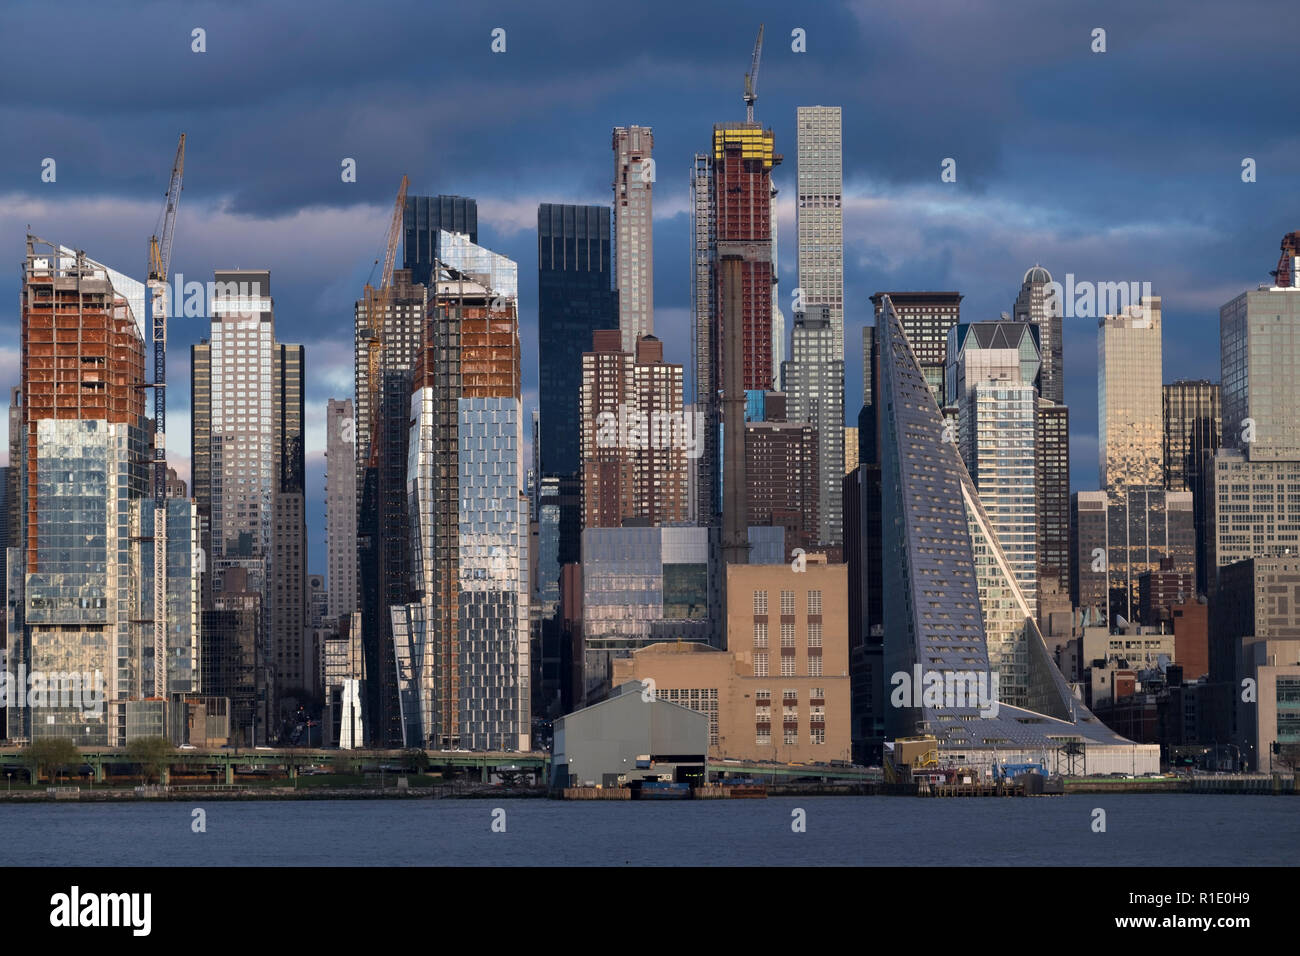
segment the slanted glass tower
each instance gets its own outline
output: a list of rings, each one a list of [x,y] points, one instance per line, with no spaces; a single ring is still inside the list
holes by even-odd
[[[880,296],[877,329],[881,424],[884,671],[888,685],[885,724],[887,737],[934,736],[941,763],[957,759],[975,768],[1020,758],[1045,761],[1050,770],[1060,771],[1082,755],[1088,772],[1158,770],[1158,747],[1130,743],[1101,724],[1074,694],[1055,665],[955,443],[944,441],[944,420],[888,295]],[[976,689],[995,687],[982,605],[989,595],[1013,605],[1022,623],[1026,669],[1024,693],[1028,708],[1003,703],[993,706]],[[899,692],[927,683],[933,674],[948,687],[966,688],[967,694],[911,695]]]

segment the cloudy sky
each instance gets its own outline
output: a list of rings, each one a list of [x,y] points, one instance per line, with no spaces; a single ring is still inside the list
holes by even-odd
[[[1043,0],[781,3],[490,2],[108,3],[71,1],[58,4],[9,2],[0,16],[0,257],[19,267],[25,231],[78,248],[124,272],[142,276],[179,131],[187,134],[185,184],[171,269],[204,282],[220,267],[271,268],[278,338],[307,345],[312,567],[323,566],[323,424],[326,399],[351,395],[352,309],[381,245],[399,179],[409,174],[414,194],[457,193],[478,199],[481,243],[520,263],[526,402],[536,401],[536,208],[539,202],[609,203],[612,126],[638,124],[655,128],[655,330],[666,340],[669,360],[689,364],[687,170],[716,122],[743,120],[742,85],[759,22],[767,24],[756,117],[773,128],[785,162],[777,169],[782,297],[798,284],[794,241],[795,107],[839,104],[844,120],[847,402],[851,418],[861,397],[861,327],[871,321],[870,295],[877,290],[957,289],[965,320],[992,319],[1010,308],[1025,268],[1040,262],[1059,279],[1150,282],[1164,306],[1164,379],[1218,377],[1217,309],[1232,296],[1269,278],[1283,233],[1299,228],[1300,135],[1295,122],[1295,48],[1300,6],[1289,0],[1052,3]],[[1066,397],[1071,409],[1074,489],[1096,488],[1096,327],[1086,319],[1065,319]],[[180,471],[188,473],[188,346],[206,334],[206,321],[178,319],[170,328],[168,442]],[[19,269],[0,271],[0,384],[18,383]],[[357,182],[341,182],[340,162],[356,159]],[[957,182],[940,182],[941,162],[956,159]],[[1246,157],[1256,160],[1257,182],[1241,181]],[[192,52],[194,28],[205,30],[206,53]],[[505,53],[490,49],[495,28],[505,29]],[[40,179],[46,157],[56,160],[56,181]],[[1094,29],[1105,29],[1105,53],[1092,52]],[[806,34],[806,53],[791,50],[796,27]]]

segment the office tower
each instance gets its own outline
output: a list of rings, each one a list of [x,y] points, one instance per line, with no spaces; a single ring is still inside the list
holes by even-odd
[[[960,321],[960,303],[963,297],[959,292],[878,292],[871,297],[875,312],[876,328],[880,328],[883,297],[889,297],[936,402],[942,404],[944,400],[944,381],[947,353],[948,331]]]
[[[709,397],[717,410],[716,417],[706,413],[706,426],[711,428],[714,420],[722,421],[722,487],[723,561],[744,564],[748,550],[748,525],[745,515],[744,441],[727,442],[726,435],[743,436],[745,389],[767,390],[773,382],[772,346],[771,171],[780,161],[772,132],[752,123],[715,124],[710,162],[708,220],[710,228],[709,262],[712,305]]]
[[[1282,257],[1273,275],[1277,284],[1242,293],[1220,309],[1222,446],[1214,458],[1206,522],[1213,535],[1207,562],[1212,587],[1214,574],[1227,565],[1252,557],[1294,555],[1300,547],[1300,428],[1300,392],[1295,371],[1300,360],[1300,272],[1296,265],[1300,234],[1290,233],[1282,240]]]
[[[1040,372],[1038,349],[1030,326],[1012,322],[961,323],[950,330],[947,351],[946,387],[947,405],[958,408],[955,441],[1024,598],[1037,608],[1038,526],[1036,474],[1037,395],[1032,384]],[[1017,620],[1011,620],[1018,634],[1024,634]],[[1007,664],[1003,664],[1003,682],[1007,681]],[[995,626],[986,620],[986,631]]]
[[[306,541],[303,425],[304,349],[275,341],[273,300],[268,270],[217,271],[209,337],[192,347],[192,410],[193,482],[211,578],[204,591],[215,595],[228,568],[244,569],[248,588],[260,595],[258,634],[253,644],[263,656],[255,665],[270,684],[258,689],[272,704],[280,692],[297,697],[314,686],[306,643]],[[266,711],[274,721],[275,707]]]
[[[821,457],[817,429],[806,422],[752,421],[745,424],[747,513],[749,526],[780,527],[784,529],[784,556],[788,559],[794,549],[799,548],[808,553],[820,550]]]
[[[1036,265],[1026,272],[1014,304],[1013,319],[1018,322],[1028,322],[1039,329],[1038,341],[1042,360],[1039,379],[1036,383],[1040,397],[1055,405],[1064,405],[1062,313],[1063,309],[1058,299],[1052,296],[1052,277],[1046,269]]]
[[[844,358],[844,329],[841,111],[839,107],[812,106],[797,108],[797,196],[798,282],[806,312],[813,313],[822,305],[828,308],[835,350],[833,358],[841,362]]]
[[[618,326],[622,334],[622,350],[633,353],[637,342],[654,331],[653,273],[653,186],[654,182],[653,131],[648,126],[617,127],[613,130],[614,174],[614,208],[616,280],[615,287],[618,291]]]
[[[271,614],[271,645],[278,696],[294,696],[299,702],[316,694],[316,670],[310,644],[310,599],[307,587],[307,561],[308,549],[306,523],[304,421],[305,417],[305,349],[301,346],[275,343],[273,373],[275,419],[274,438],[279,464],[278,482],[273,501],[270,565],[268,603]]]
[[[540,449],[541,475],[574,476],[580,471],[579,443],[583,353],[591,346],[594,331],[619,327],[619,294],[611,286],[611,239],[608,207],[541,204],[538,209],[538,278]],[[621,351],[635,352],[630,346]]]
[[[427,286],[439,253],[439,236],[442,231],[465,234],[471,242],[477,242],[477,201],[468,197],[439,195],[434,197],[407,196],[403,217],[403,269],[410,272],[409,283],[418,286]]]
[[[1006,558],[953,442],[943,442],[943,416],[888,296],[883,296],[878,326],[883,511],[887,527],[884,536],[884,667],[894,687],[884,716],[890,736],[935,735],[940,763],[948,752],[977,768],[1022,752],[1066,770],[1082,750],[1090,772],[1119,766],[1158,768],[1158,747],[1137,747],[1103,727],[1074,695],[1053,662],[1028,604],[1007,567]],[[998,708],[989,707],[997,652],[988,635],[980,604],[989,598],[1013,603],[1023,625],[1024,705],[1003,702]],[[940,675],[940,702],[921,691],[923,673]]]
[[[1071,597],[1075,606],[1085,611],[1087,622],[1103,626],[1115,626],[1119,616],[1129,623],[1152,623],[1140,619],[1140,577],[1145,572],[1161,570],[1163,561],[1171,562],[1166,569],[1190,575],[1195,571],[1195,535],[1191,492],[1167,492],[1158,487],[1138,486],[1119,490],[1075,493],[1071,499],[1071,545],[1074,566],[1071,579]]]
[[[358,608],[357,569],[357,466],[355,450],[355,422],[352,399],[330,399],[327,406],[326,429],[326,487],[325,494],[327,553],[327,601],[325,619],[331,625]]]
[[[663,363],[663,344],[652,335],[638,341],[634,355],[621,350],[621,339],[616,330],[601,330],[593,334],[592,350],[582,355],[581,449],[583,502],[583,527],[617,527],[632,520],[653,525],[685,522],[687,510],[687,451],[699,437],[692,422],[685,421],[682,410],[682,366]]]
[[[716,566],[709,561],[711,529],[688,527],[584,528],[582,542],[581,698],[585,702],[594,702],[609,691],[614,660],[628,657],[636,650],[659,641],[690,642],[721,647],[719,621],[720,584]]]
[[[709,527],[718,525],[720,512],[719,457],[720,418],[717,401],[718,385],[714,370],[714,355],[716,350],[712,272],[715,247],[714,218],[711,212],[712,192],[712,164],[709,154],[695,154],[690,174],[690,223],[692,242],[691,300],[691,340],[694,347],[691,385],[695,408],[703,417],[704,428],[703,453],[694,460],[696,525]]]
[[[363,721],[375,745],[399,746],[402,738],[396,689],[389,607],[406,603],[410,598],[409,540],[411,519],[407,511],[406,473],[411,407],[411,377],[425,324],[426,286],[412,282],[411,270],[395,270],[382,324],[376,323],[377,338],[371,339],[371,322],[365,297],[355,302],[354,396],[358,515],[357,550],[361,640],[365,655],[367,711]],[[373,381],[371,374],[371,352],[375,352]]]
[[[1105,491],[1137,486],[1163,487],[1164,479],[1161,338],[1161,297],[1143,296],[1139,305],[1124,314],[1103,316],[1098,322],[1098,412],[1100,484]]]
[[[819,546],[840,551],[843,541],[842,487],[844,454],[843,406],[844,402],[844,367],[842,358],[836,358],[837,338],[830,306],[822,305],[808,312],[796,314],[792,338],[792,359],[783,366],[784,387],[787,395],[787,419],[796,422],[807,422],[817,430],[819,446],[819,524],[817,532]],[[838,348],[842,354],[842,340]]]
[[[1046,616],[1049,611],[1050,595],[1066,595],[1070,590],[1071,551],[1069,545],[1070,503],[1070,471],[1069,410],[1067,406],[1039,398],[1036,404],[1035,437],[1035,478],[1038,519],[1037,538],[1040,625],[1046,627]]]
[[[18,460],[19,522],[13,534],[20,544],[8,550],[7,665],[25,696],[7,710],[9,740],[62,737],[86,747],[122,744],[118,720],[126,703],[143,698],[143,678],[152,668],[152,616],[142,628],[136,599],[145,591],[133,562],[133,525],[146,492],[144,286],[77,252],[28,234],[21,289],[21,403],[19,428],[11,427],[11,444],[22,442]],[[58,689],[77,693],[30,708],[23,675],[36,672],[71,675]],[[82,690],[99,694],[99,706],[82,709]]]
[[[412,380],[408,501],[412,524],[410,565],[414,584],[411,602],[391,606],[393,655],[403,745],[407,747],[528,750],[530,729],[528,502],[526,497],[519,337],[517,268],[513,262],[459,236],[444,233],[440,240],[442,268],[430,297],[429,319]]]
[[[1197,381],[1180,380],[1163,386],[1165,485],[1166,490],[1183,490],[1192,492],[1196,535],[1196,593],[1208,594],[1210,581],[1209,555],[1211,548],[1208,538],[1214,530],[1207,524],[1213,457],[1221,445],[1222,426],[1219,384],[1203,380]]]

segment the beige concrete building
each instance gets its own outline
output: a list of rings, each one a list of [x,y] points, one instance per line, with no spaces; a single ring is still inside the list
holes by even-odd
[[[1300,639],[1266,639],[1247,640],[1244,649],[1243,676],[1254,681],[1255,702],[1241,700],[1245,692],[1238,693],[1238,723],[1242,756],[1247,759],[1252,770],[1266,772],[1290,772],[1300,769]]]
[[[826,563],[824,555],[807,555],[806,569],[800,573],[787,564],[727,566],[726,651],[688,643],[660,643],[638,650],[629,659],[614,661],[614,685],[631,680],[652,681],[657,697],[704,712],[710,717],[709,758],[818,764],[850,759],[850,692],[848,670],[847,565]]]

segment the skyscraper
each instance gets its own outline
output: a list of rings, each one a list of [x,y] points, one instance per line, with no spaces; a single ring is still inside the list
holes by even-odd
[[[1038,564],[1036,462],[1037,395],[1032,383],[1039,375],[1039,352],[1028,325],[1009,322],[979,322],[955,325],[950,331],[947,353],[947,404],[958,408],[956,441],[967,469],[1025,599],[1036,605]]]
[[[844,330],[841,107],[810,106],[797,108],[797,193],[798,281],[806,311],[814,314],[820,306],[828,307],[834,347],[833,359],[844,362]]]
[[[714,217],[711,210],[712,196],[712,164],[710,154],[695,154],[690,172],[692,257],[691,290],[691,334],[693,361],[691,386],[695,408],[703,415],[704,428],[702,454],[692,462],[694,473],[696,523],[702,526],[717,526],[720,512],[719,457],[720,407],[718,403],[719,384],[714,371],[715,343],[714,294],[712,275],[715,248]]]
[[[349,615],[359,608],[357,585],[357,493],[355,438],[355,422],[352,399],[330,399],[327,406],[326,429],[326,471],[327,603],[326,618],[328,624],[336,624],[340,617]]]
[[[748,524],[745,516],[744,441],[728,441],[726,435],[743,436],[745,390],[768,390],[773,380],[772,350],[771,171],[782,159],[775,151],[774,134],[755,123],[715,124],[709,180],[710,266],[712,301],[711,401],[721,414],[705,416],[709,428],[715,419],[723,423],[722,511],[724,563],[744,563],[748,550]]]
[[[1163,386],[1165,489],[1192,492],[1196,540],[1196,589],[1199,594],[1209,594],[1210,570],[1208,564],[1210,548],[1208,537],[1212,530],[1207,522],[1213,457],[1221,445],[1222,426],[1219,384],[1203,380],[1195,381],[1180,380]]]
[[[1164,479],[1161,337],[1161,297],[1143,296],[1140,305],[1123,314],[1103,316],[1098,323],[1098,412],[1100,484],[1105,491],[1137,486],[1163,487]]]
[[[844,449],[843,406],[844,360],[836,357],[837,337],[830,305],[823,305],[796,315],[792,337],[792,358],[783,367],[784,388],[787,394],[787,420],[794,422],[807,422],[817,430],[819,449],[819,510],[818,544],[840,553],[843,545],[843,511],[842,494]],[[842,357],[842,336],[838,347]]]
[[[153,589],[153,498],[145,498],[149,452],[144,413],[144,286],[81,253],[28,234],[21,297],[22,401],[10,434],[18,443],[18,522],[6,560],[8,600],[6,663],[25,695],[6,709],[9,739],[62,737],[82,746],[122,746],[135,737],[168,734],[167,708],[180,695],[197,689],[199,630],[192,563],[197,545],[194,509],[187,499],[168,499],[169,539],[166,609],[155,609]],[[51,698],[45,705],[29,706],[23,677],[38,672],[46,674]],[[153,623],[156,612],[168,614],[167,660],[154,660]],[[154,668],[164,666],[167,701],[154,700]]]
[[[935,735],[941,763],[945,752],[958,751],[969,766],[982,766],[1015,752],[1039,755],[1053,750],[1058,767],[1074,758],[1061,744],[1071,740],[1074,753],[1084,750],[1090,772],[1102,765],[1158,767],[1158,747],[1138,748],[1104,728],[1076,698],[1053,663],[1029,605],[1008,569],[1005,555],[953,442],[943,442],[944,421],[899,319],[885,295],[880,304],[880,376],[884,533],[884,665],[894,687],[886,711],[886,731],[892,736]],[[999,685],[1000,708],[982,706],[992,688],[992,671],[1002,672],[993,636],[988,633],[988,600],[998,601],[1009,625],[1014,612],[1022,627],[1019,691],[1008,696]],[[940,700],[908,693],[924,673],[940,675]]]
[[[1220,309],[1222,433],[1222,447],[1214,458],[1207,527],[1213,529],[1209,584],[1224,566],[1249,558],[1295,554],[1300,548],[1300,410],[1300,392],[1295,373],[1300,356],[1300,234],[1290,233],[1283,238],[1281,258],[1273,274],[1276,284],[1240,294]]]
[[[415,583],[411,602],[391,605],[393,653],[402,740],[407,747],[528,750],[530,736],[528,504],[526,495],[517,300],[517,268],[513,262],[461,237],[444,233],[440,240],[443,272],[438,276],[412,387],[407,495],[412,524],[410,565]]]
[[[303,424],[304,352],[303,347],[276,342],[269,270],[217,271],[209,337],[192,347],[192,428],[194,495],[205,531],[212,595],[221,591],[227,570],[236,568],[245,573],[248,589],[259,594],[261,618],[253,645],[262,652],[257,665],[267,720],[275,720],[273,702],[279,692],[311,692],[314,682],[306,646],[306,543]]]
[[[960,321],[960,303],[963,297],[959,292],[879,292],[870,297],[875,309],[876,328],[880,328],[883,297],[889,297],[936,402],[942,404],[944,400],[944,383],[949,329]]]
[[[443,231],[466,234],[472,242],[477,242],[477,202],[469,197],[440,195],[435,197],[419,196],[407,196],[403,217],[403,268],[410,272],[410,284],[420,286],[428,285],[435,263],[439,255],[439,233]]]
[[[576,476],[580,468],[579,445],[583,353],[590,348],[594,331],[619,327],[619,294],[612,287],[610,213],[608,207],[541,204],[538,209],[538,344],[541,474],[558,477]],[[573,529],[572,560],[576,560],[578,529]],[[635,349],[620,345],[622,351],[631,352]]]
[[[614,157],[614,214],[619,317],[618,324],[622,334],[622,350],[631,353],[640,339],[654,332],[653,271],[653,186],[654,182],[653,133],[648,126],[615,127],[612,142]]]
[[[406,477],[411,403],[411,377],[425,325],[426,286],[412,282],[411,270],[396,270],[382,321],[374,323],[378,335],[374,340],[365,297],[356,302],[354,314],[355,447],[358,485],[358,516],[357,547],[361,640],[365,657],[367,712],[363,722],[375,745],[399,746],[402,738],[396,690],[389,607],[410,600],[409,538],[412,518],[407,513]],[[370,373],[372,345],[375,351],[373,381]]]
[[[1014,321],[1031,323],[1039,329],[1039,345],[1042,358],[1039,382],[1035,382],[1040,397],[1055,405],[1064,405],[1062,310],[1060,303],[1051,296],[1052,277],[1046,269],[1036,265],[1025,272],[1014,306]]]

